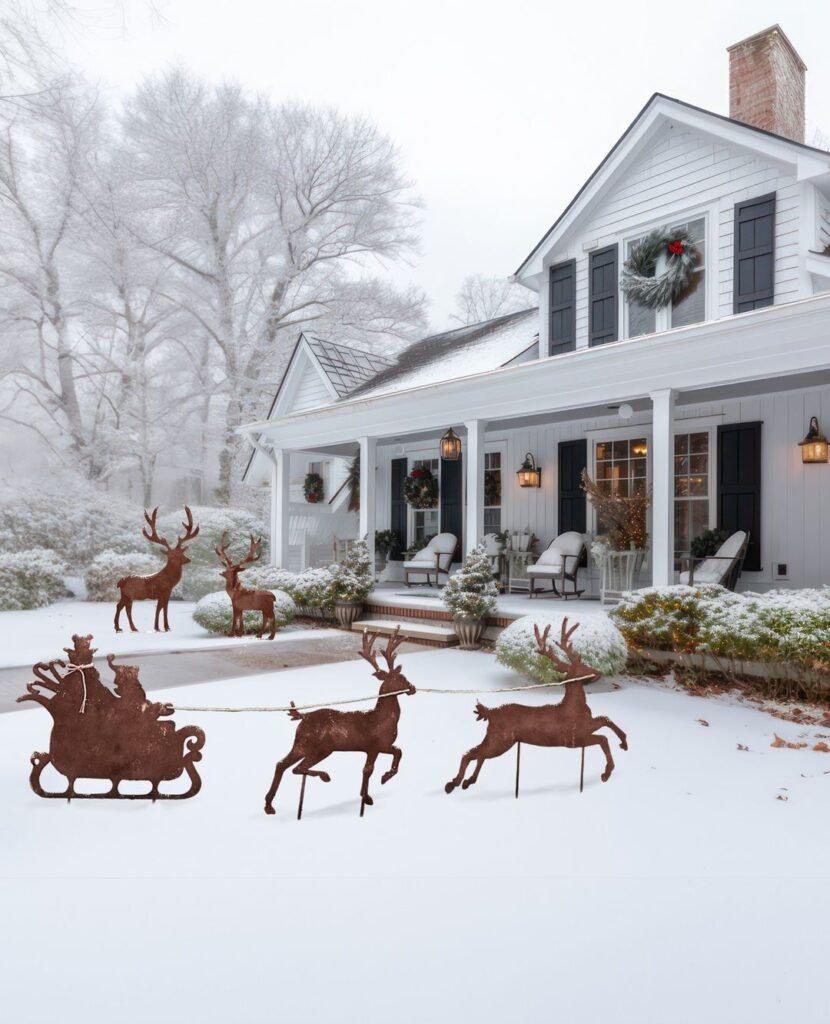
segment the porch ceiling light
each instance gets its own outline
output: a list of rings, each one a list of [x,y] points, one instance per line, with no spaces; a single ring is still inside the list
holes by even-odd
[[[536,466],[535,460],[532,454],[528,452],[525,456],[522,465],[517,472],[518,483],[520,487],[541,487],[541,468]]]
[[[817,417],[813,416],[810,421],[809,430],[803,441],[798,444],[801,449],[803,463],[828,463],[828,441],[820,432]]]
[[[455,433],[451,427],[440,440],[440,453],[442,459],[450,461],[457,461],[461,454],[461,440]]]

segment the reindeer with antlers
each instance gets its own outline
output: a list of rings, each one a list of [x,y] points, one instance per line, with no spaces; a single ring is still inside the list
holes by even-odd
[[[562,623],[560,638],[556,643],[561,655],[548,646],[549,624],[542,633],[534,626],[538,652],[552,663],[557,672],[564,674],[565,697],[556,705],[531,706],[518,704],[508,704],[495,708],[487,708],[479,702],[476,706],[476,719],[487,721],[487,732],[483,741],[463,755],[457,776],[444,787],[448,794],[460,785],[464,790],[477,781],[484,761],[502,755],[518,743],[549,747],[559,746],[578,749],[597,744],[605,753],[606,767],[601,777],[603,782],[609,780],[614,764],[607,738],[595,733],[606,726],[618,736],[622,750],[628,750],[626,735],[607,717],[593,717],[585,697],[584,684],[600,678],[600,673],[586,665],[574,650],[571,638],[578,627],[578,623],[569,628],[567,616]],[[464,778],[468,766],[474,759],[477,765],[469,779]],[[517,761],[517,796],[518,792],[518,765]]]
[[[387,667],[382,669],[373,650],[378,633],[364,633],[361,655],[372,667],[374,677],[382,681],[375,707],[368,711],[354,711],[344,712],[326,708],[305,712],[294,710],[289,712],[290,717],[299,723],[291,751],[277,763],[273,780],[265,799],[265,813],[274,814],[273,800],[285,771],[293,765],[293,773],[304,777],[298,816],[302,814],[302,794],[307,776],[320,778],[324,782],[331,781],[328,773],[313,768],[331,753],[341,751],[360,751],[366,754],[360,792],[362,817],[365,806],[374,804],[368,788],[378,754],[390,754],[393,760],[390,768],[381,778],[382,786],[397,774],[402,756],[402,750],[395,745],[400,715],[398,696],[402,694],[412,695],[416,692],[395,663],[395,654],[403,639],[396,630],[389,639],[385,650],[381,652]]]
[[[219,547],[214,550],[226,568],[220,573],[226,582],[226,591],[232,603],[232,622],[229,636],[244,636],[243,615],[245,611],[260,611],[262,615],[262,623],[258,638],[262,638],[266,629],[270,628],[269,639],[274,639],[277,626],[274,610],[275,596],[271,591],[244,588],[239,581],[239,573],[261,557],[260,545],[262,540],[250,534],[250,548],[248,553],[240,562],[234,562],[227,552],[227,532],[222,535]]]
[[[132,631],[137,631],[132,618],[132,603],[137,600],[156,600],[155,631],[159,631],[159,619],[163,611],[164,631],[169,631],[168,606],[172,591],[181,579],[183,566],[191,561],[186,555],[186,544],[194,539],[199,533],[199,525],[194,527],[192,513],[189,507],[185,506],[186,519],[182,524],[186,532],[177,538],[176,546],[171,546],[165,538],[158,535],[156,526],[158,506],[149,515],[145,509],[144,515],[147,525],[142,531],[142,535],[150,542],[161,546],[166,556],[166,566],[151,576],[128,576],[119,580],[117,584],[121,595],[117,604],[114,622],[116,632],[120,631],[120,611],[125,610]]]

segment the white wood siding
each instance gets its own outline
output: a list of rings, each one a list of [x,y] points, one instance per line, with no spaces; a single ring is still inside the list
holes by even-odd
[[[651,228],[687,219],[690,215],[704,213],[708,216],[707,231],[707,319],[714,319],[732,314],[734,206],[741,201],[773,192],[777,195],[775,275],[775,304],[802,297],[803,280],[800,276],[799,230],[800,190],[792,172],[692,130],[677,127],[664,129],[661,136],[619,182],[615,188],[571,233],[567,241],[547,258],[540,296],[541,352],[547,354],[547,267],[572,258],[577,260],[576,289],[576,347],[588,346],[588,285],[589,253],[584,246],[600,248],[617,243],[620,266],[624,257],[624,240]],[[624,320],[620,299],[620,330]]]
[[[290,412],[296,412],[329,404],[332,400],[330,392],[316,367],[306,361],[306,365],[298,381],[290,407]]]

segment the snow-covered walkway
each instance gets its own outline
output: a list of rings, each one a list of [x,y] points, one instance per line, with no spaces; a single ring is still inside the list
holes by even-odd
[[[295,727],[284,714],[229,715],[181,712],[175,720],[205,728],[202,793],[183,803],[41,801],[28,789],[29,755],[47,748],[50,719],[42,710],[0,717],[0,984],[4,1019],[20,1024],[100,1022],[270,1022],[532,1022],[678,1024],[822,1019],[827,945],[830,754],[770,748],[773,734],[816,742],[814,731],[773,719],[754,708],[625,681],[622,689],[590,696],[593,711],[610,716],[630,736],[627,754],[612,743],[617,769],[607,784],[600,783],[601,753],[588,750],[585,793],[578,794],[579,752],[522,747],[522,796],[513,799],[515,754],[485,764],[476,787],[447,796],[443,789],[463,753],[485,733],[473,715],[474,697],[419,694],[403,699],[399,738],[404,754],[399,776],[381,788],[382,757],[374,781],[375,806],[358,818],[361,755],[339,754],[326,761],[332,783],[309,779],[303,821],[295,821],[299,780],[289,774],[276,798],[277,816],[266,818],[261,805],[276,759],[289,749]],[[190,705],[255,705],[313,701],[375,692],[367,665],[359,661],[192,687],[153,696]],[[401,662],[413,685],[493,688],[518,682],[487,654],[442,650],[404,655]],[[552,696],[531,691],[519,699],[539,703]],[[513,698],[495,694],[480,699],[491,706]]]

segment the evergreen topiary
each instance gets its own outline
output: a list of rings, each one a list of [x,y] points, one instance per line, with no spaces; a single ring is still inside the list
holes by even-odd
[[[366,540],[359,540],[354,543],[344,560],[331,566],[332,579],[331,590],[332,600],[351,602],[365,601],[375,584],[373,568],[370,563]]]
[[[477,545],[467,557],[462,568],[450,577],[442,592],[442,601],[455,618],[484,619],[495,611],[498,589],[493,577],[492,565],[483,542]]]

